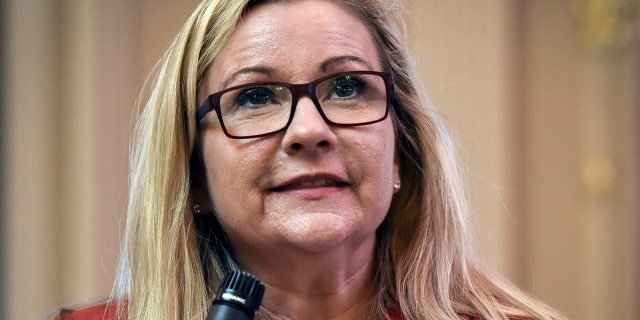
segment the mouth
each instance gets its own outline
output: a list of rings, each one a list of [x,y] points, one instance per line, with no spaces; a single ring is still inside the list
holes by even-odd
[[[323,188],[330,187],[344,187],[348,185],[348,184],[342,181],[332,179],[324,178],[317,178],[315,179],[308,179],[296,180],[289,183],[284,184],[272,189],[275,191],[298,190],[303,189]]]

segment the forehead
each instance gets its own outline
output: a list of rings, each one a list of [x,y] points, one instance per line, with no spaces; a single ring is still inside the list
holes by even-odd
[[[360,17],[344,6],[332,1],[318,0],[304,0],[258,4],[251,8],[242,19],[207,71],[205,77],[214,91],[246,81],[242,79],[244,70],[279,79],[270,79],[290,82],[307,81],[324,74],[356,69],[361,70],[381,70],[381,65],[373,39],[367,26]]]

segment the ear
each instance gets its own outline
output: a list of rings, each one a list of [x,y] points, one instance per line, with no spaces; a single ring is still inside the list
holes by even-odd
[[[191,205],[194,207],[199,206],[199,213],[204,214],[213,212],[213,207],[210,198],[208,185],[206,171],[198,153],[194,151],[190,163],[190,183]]]

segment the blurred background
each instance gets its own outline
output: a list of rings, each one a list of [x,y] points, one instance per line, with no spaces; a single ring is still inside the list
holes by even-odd
[[[411,46],[430,97],[452,131],[467,172],[469,193],[476,211],[474,222],[481,255],[508,279],[565,313],[572,319],[639,319],[640,189],[640,39],[640,0],[408,0],[406,16]],[[136,113],[134,106],[145,79],[198,1],[190,0],[0,0],[0,73],[0,160],[0,319],[36,319],[56,307],[107,296],[111,291],[126,211],[129,136]]]

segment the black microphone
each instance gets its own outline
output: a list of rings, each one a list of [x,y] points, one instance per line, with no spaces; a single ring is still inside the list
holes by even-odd
[[[256,313],[260,306],[265,289],[263,283],[255,277],[243,271],[232,271],[226,275],[220,285],[220,291],[217,297],[213,302],[208,314],[206,320],[253,320]]]

